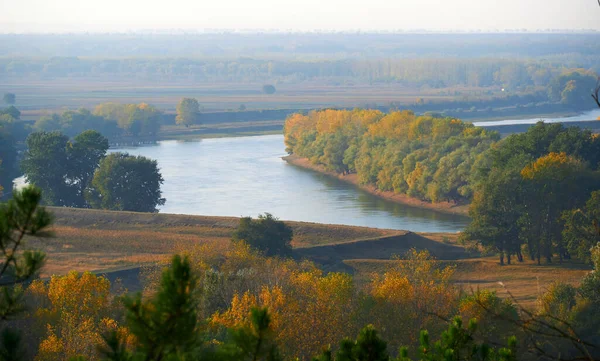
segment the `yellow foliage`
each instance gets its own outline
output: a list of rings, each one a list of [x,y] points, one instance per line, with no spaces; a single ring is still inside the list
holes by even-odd
[[[568,155],[564,152],[558,153],[552,152],[547,155],[539,158],[537,160],[523,168],[521,172],[522,177],[529,180],[542,179],[548,177],[556,179],[563,178],[573,173],[574,170],[583,168],[582,162],[573,157]]]
[[[72,356],[82,355],[91,360],[99,359],[96,353],[96,346],[102,342],[101,334],[109,330],[119,330],[117,323],[108,316],[111,304],[110,289],[110,283],[106,278],[97,276],[88,272],[81,274],[77,272],[71,272],[65,276],[53,276],[47,287],[41,282],[33,282],[28,291],[29,295],[34,296],[41,300],[45,297],[47,306],[38,308],[36,315],[42,320],[47,320],[47,331],[46,336],[39,345],[37,360],[67,360]],[[128,334],[126,330],[120,330],[124,336]]]

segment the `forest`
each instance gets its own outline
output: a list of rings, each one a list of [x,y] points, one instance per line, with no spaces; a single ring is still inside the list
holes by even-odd
[[[355,173],[361,184],[374,186],[381,191],[391,191],[430,202],[470,203],[471,222],[463,234],[464,239],[476,241],[499,252],[501,265],[506,255],[509,264],[513,255],[523,262],[523,253],[540,263],[543,256],[549,263],[556,254],[562,260],[577,255],[588,262],[587,250],[598,241],[598,234],[592,226],[598,223],[597,212],[600,183],[599,165],[600,139],[590,131],[579,128],[541,122],[524,133],[511,135],[501,140],[498,134],[455,119],[418,116],[408,110],[386,114],[376,111],[356,109],[352,111],[329,110],[291,115],[285,123],[285,143],[289,152],[342,175]]]

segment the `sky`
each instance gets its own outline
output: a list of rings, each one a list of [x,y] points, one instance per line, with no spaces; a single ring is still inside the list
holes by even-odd
[[[532,31],[550,29],[591,29],[600,30],[600,7],[597,0],[210,0],[14,0],[0,0],[0,33],[78,32],[118,32],[164,30],[209,31],[219,30],[240,31],[263,30],[290,31],[402,31],[422,29],[445,31],[499,31],[521,29]]]

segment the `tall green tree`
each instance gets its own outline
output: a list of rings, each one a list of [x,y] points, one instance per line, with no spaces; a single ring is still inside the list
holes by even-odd
[[[46,256],[42,251],[24,250],[25,237],[32,236],[43,238],[52,236],[48,229],[52,222],[52,217],[44,208],[40,207],[41,195],[40,190],[32,186],[28,186],[21,190],[13,192],[13,197],[7,203],[0,203],[0,320],[5,321],[13,318],[24,310],[23,291],[19,284],[29,280],[37,274],[44,264]],[[20,343],[21,335],[0,323],[3,330],[0,334],[0,359],[5,360],[21,360],[22,350]]]
[[[177,113],[176,118],[176,123],[179,125],[184,125],[187,127],[194,124],[198,123],[200,116],[199,104],[197,100],[192,98],[182,98],[178,104],[176,108]]]
[[[68,137],[59,132],[40,132],[32,133],[27,139],[27,147],[21,167],[28,182],[37,186],[43,190],[44,202],[49,205],[77,207],[87,207],[84,191],[91,181],[94,171],[98,166],[100,161],[105,155],[108,148],[108,140],[96,131],[91,130],[80,134],[70,141]]]
[[[166,200],[162,196],[160,187],[164,180],[159,170],[157,162],[141,156],[132,156],[126,153],[112,153],[101,161],[98,168],[95,172],[90,186],[86,191],[86,198],[94,208],[114,210],[144,212],[157,212],[157,206],[164,204]]]
[[[293,229],[269,213],[263,215],[259,215],[257,219],[253,219],[250,217],[245,217],[241,218],[238,227],[234,233],[233,238],[234,241],[243,241],[247,243],[251,246],[263,252],[268,256],[287,256],[291,254],[291,241],[293,237]]]
[[[562,216],[562,220],[564,223],[564,228],[562,232],[568,251],[582,260],[591,263],[592,259],[591,249],[600,242],[600,191],[594,191],[586,202],[585,207],[565,211]]]
[[[76,193],[75,196],[76,207],[83,207],[87,206],[85,199],[85,190],[89,185],[100,162],[104,158],[109,147],[108,139],[98,132],[94,130],[88,130],[76,136],[71,143],[68,151],[69,159],[69,164],[67,176]]]
[[[26,143],[27,147],[20,167],[23,171],[27,182],[36,186],[42,190],[44,204],[45,203],[49,205],[64,206],[71,206],[74,202],[74,193],[73,188],[67,181],[68,167],[68,146],[69,138],[65,135],[59,132],[37,132],[31,134],[27,139]]]

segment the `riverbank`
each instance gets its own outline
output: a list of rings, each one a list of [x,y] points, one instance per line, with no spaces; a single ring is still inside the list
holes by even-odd
[[[326,170],[323,166],[312,164],[308,159],[299,157],[295,155],[283,156],[283,160],[290,164],[334,177],[344,182],[349,183],[371,194],[396,203],[407,205],[413,207],[422,208],[455,215],[468,216],[468,205],[458,205],[448,202],[430,203],[401,194],[389,191],[382,191],[377,189],[371,185],[361,185],[356,174],[343,175],[330,171]]]

